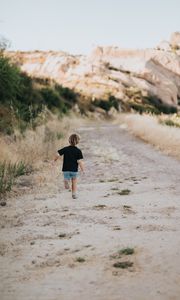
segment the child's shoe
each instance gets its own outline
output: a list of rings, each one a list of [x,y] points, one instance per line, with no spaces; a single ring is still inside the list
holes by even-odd
[[[76,194],[72,194],[72,198],[75,199],[77,199],[78,198]]]

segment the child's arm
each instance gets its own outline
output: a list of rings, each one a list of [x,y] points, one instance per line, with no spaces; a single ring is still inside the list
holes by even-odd
[[[58,155],[57,153],[53,160],[53,163],[57,161],[60,157],[59,153]]]
[[[81,171],[84,172],[85,170],[84,162],[81,158],[81,160],[78,160],[78,163]]]

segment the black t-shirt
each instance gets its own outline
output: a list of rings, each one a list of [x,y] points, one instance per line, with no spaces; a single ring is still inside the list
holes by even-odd
[[[78,160],[83,159],[83,156],[81,150],[75,146],[70,146],[72,145],[65,147],[59,150],[58,151],[58,152],[60,156],[64,155],[63,160],[63,164],[62,171],[68,171],[77,172],[78,170]]]

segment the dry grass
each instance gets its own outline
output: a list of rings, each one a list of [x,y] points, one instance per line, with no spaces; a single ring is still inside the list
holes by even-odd
[[[0,139],[0,162],[6,161],[14,163],[18,161],[23,161],[35,167],[36,167],[44,161],[52,159],[58,148],[62,146],[65,141],[67,141],[67,137],[71,131],[75,129],[78,125],[78,121],[74,116],[69,117],[67,116],[60,120],[56,116],[52,115],[50,120],[45,124],[38,127],[34,130],[26,130],[22,136],[17,130],[13,136],[2,136]]]
[[[34,170],[33,179],[34,184],[39,187],[44,186],[48,184],[50,188],[50,182],[54,189],[53,183],[54,179],[57,176],[54,174],[59,174],[59,163],[56,164],[55,168],[50,167],[52,163],[50,163],[56,154],[57,150],[68,143],[68,137],[70,133],[75,132],[77,127],[82,123],[82,120],[72,115],[71,116],[67,116],[61,119],[52,114],[50,120],[45,124],[38,127],[34,130],[26,130],[23,135],[19,132],[17,130],[13,136],[0,136],[0,166],[18,166],[22,164],[23,166],[27,166]],[[6,187],[5,184],[8,178],[0,176],[0,186]],[[10,189],[4,188],[4,191],[12,190]],[[13,177],[13,184],[15,182]],[[12,181],[10,179],[10,184]],[[7,172],[2,174],[6,174]]]
[[[164,116],[158,117],[148,115],[130,114],[121,115],[119,120],[117,121],[124,125],[136,136],[149,143],[153,145],[167,154],[175,157],[180,160],[180,128],[166,125],[166,122],[162,125],[160,122],[165,118]]]

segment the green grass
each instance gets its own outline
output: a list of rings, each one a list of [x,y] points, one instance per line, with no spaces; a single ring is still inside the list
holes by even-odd
[[[114,182],[119,180],[116,178],[111,178],[106,181],[110,182]]]
[[[76,261],[81,263],[85,262],[85,259],[82,257],[78,257],[77,256]]]
[[[119,250],[118,254],[119,252],[119,255],[130,255],[134,254],[134,249],[132,248],[126,247],[128,248],[124,248],[120,250]]]
[[[100,204],[99,205],[95,205],[94,208],[97,209],[102,209],[106,208],[106,205]]]
[[[66,233],[62,233],[58,235],[60,237],[58,238],[62,238],[66,237]]]
[[[160,124],[169,126],[174,127],[180,128],[180,124],[175,122],[176,121],[170,120],[172,119],[168,119],[164,121],[160,121]]]
[[[118,252],[110,256],[111,258],[116,259],[120,259],[122,256],[127,255],[133,255],[135,252],[134,248],[127,247],[127,248],[120,249]]]
[[[131,191],[128,189],[124,189],[119,192],[117,193],[120,195],[126,195],[130,194]]]
[[[126,209],[131,209],[131,206],[127,205],[123,205],[123,208]]]
[[[125,262],[115,262],[113,265],[113,267],[117,268],[126,269],[133,266],[133,262],[127,261],[123,261]]]

